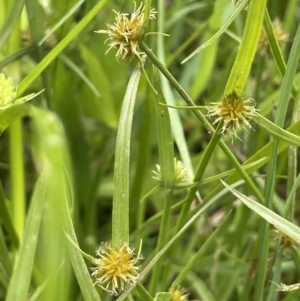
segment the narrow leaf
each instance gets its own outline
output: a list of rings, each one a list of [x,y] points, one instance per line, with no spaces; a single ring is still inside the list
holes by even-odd
[[[287,235],[293,239],[300,244],[300,228],[267,208],[256,201],[244,195],[225,183],[222,179],[221,181],[225,187],[248,207],[276,228]]]

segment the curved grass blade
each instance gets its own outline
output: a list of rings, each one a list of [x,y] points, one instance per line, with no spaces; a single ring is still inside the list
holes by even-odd
[[[25,77],[19,85],[18,91],[18,95],[22,95],[30,85],[43,71],[69,44],[73,40],[79,35],[79,34],[89,23],[105,5],[109,0],[102,0],[95,5],[91,10],[60,42],[50,53],[46,55],[42,61]]]
[[[7,57],[0,62],[0,69],[2,69],[6,66],[15,61],[30,53],[34,53],[38,51],[38,47],[34,46],[28,46],[30,47],[26,47],[19,50]]]
[[[78,245],[76,236],[70,214],[70,209],[73,205],[72,184],[70,169],[70,160],[64,130],[59,120],[53,113],[36,108],[32,108],[32,114],[34,118],[38,141],[38,154],[37,158],[39,166],[44,169],[47,174],[47,195],[49,195],[48,206],[48,211],[54,210],[55,217],[54,221],[49,219],[48,223],[54,233],[48,236],[48,244],[44,247],[51,249],[48,245],[49,241],[56,246],[52,252],[59,252],[54,255],[59,259],[53,258],[52,254],[48,253],[48,260],[54,263],[67,261],[70,257],[71,262],[81,290],[84,300],[89,301],[101,301],[93,284],[90,274],[81,254],[66,238],[62,228]],[[50,288],[58,287],[64,271],[61,271],[49,284]],[[50,275],[56,273],[58,267],[53,270],[51,265],[49,269]],[[64,263],[64,269],[68,268],[67,263]],[[66,255],[65,248],[68,250],[69,256]],[[61,248],[57,250],[59,243]],[[55,293],[49,297],[54,297]],[[61,207],[63,209],[56,209]]]
[[[128,213],[129,209],[129,172],[130,150],[130,144],[132,123],[135,100],[142,70],[140,65],[138,64],[134,70],[128,83],[121,110],[117,134],[115,152],[114,175],[113,206],[112,225],[112,247],[117,248],[124,244],[129,242],[129,217]]]
[[[17,104],[1,109],[0,110],[0,134],[12,123],[17,119],[22,117],[28,114],[29,110],[28,111],[28,106],[25,104]]]
[[[215,35],[214,35],[207,41],[195,50],[186,58],[180,63],[183,64],[185,63],[197,54],[201,52],[201,51],[211,44],[218,38],[222,35],[234,20],[236,17],[244,8],[248,3],[248,1],[243,1],[237,8],[225,23],[219,30]]]
[[[74,14],[76,10],[80,7],[85,0],[79,0],[63,17],[58,21],[44,37],[38,42],[38,46],[41,46],[47,39],[50,36],[61,26],[62,26],[67,19]]]
[[[3,189],[1,181],[0,182],[0,219],[2,220],[3,224],[6,229],[13,244],[16,248],[19,246],[19,238],[15,229],[10,215],[6,205],[6,200]]]
[[[292,145],[294,145],[300,147],[300,137],[294,134],[287,131],[273,123],[263,116],[259,114],[256,115],[258,116],[253,116],[253,120],[260,126],[266,130],[269,134]],[[300,124],[299,120],[297,123],[299,123]]]
[[[73,224],[70,211],[66,201],[64,205],[65,209],[65,230],[68,240],[69,240],[68,245],[68,250],[74,271],[79,285],[85,301],[90,301],[102,301],[101,300],[93,284],[89,271],[83,258],[82,252],[81,252],[76,235]]]
[[[62,52],[59,56],[60,59],[80,77],[95,95],[96,97],[100,98],[101,96],[100,92],[98,90],[88,77],[84,74],[80,68],[70,59],[65,55]]]
[[[143,270],[140,274],[140,279],[143,279],[153,266],[168,249],[195,221],[196,220],[200,217],[202,213],[203,213],[221,197],[226,194],[227,190],[228,189],[223,189],[222,191],[217,194],[210,200],[202,206],[202,204],[200,208],[188,221],[170,240],[155,256]],[[131,288],[129,288],[125,291],[123,293],[116,301],[122,301],[126,299],[126,298],[133,288],[132,286]],[[235,187],[240,185],[245,182],[244,181],[240,181],[236,183],[231,187]]]
[[[221,180],[222,184],[234,195],[253,211],[263,218],[265,220],[276,228],[290,237],[297,242],[300,243],[300,228],[289,221],[285,219],[266,207],[262,205],[256,201],[244,195],[225,183],[225,182]]]
[[[26,0],[15,0],[7,16],[3,26],[2,27],[0,31],[0,48],[1,50],[3,46],[9,37],[18,21],[24,5],[25,1]]]
[[[272,22],[269,15],[268,10],[266,10],[264,20],[264,27],[270,46],[275,62],[280,73],[283,78],[286,71],[286,63],[284,59],[283,54],[280,47],[273,28]],[[298,96],[297,95],[297,89],[295,85],[293,85],[292,92],[294,97]]]
[[[43,206],[46,193],[46,178],[42,175],[38,181],[35,188],[26,222],[26,223],[19,252],[12,277],[9,286],[7,293],[6,301],[23,301],[27,300],[28,291],[31,279],[31,275],[33,267],[38,235],[39,232]]]

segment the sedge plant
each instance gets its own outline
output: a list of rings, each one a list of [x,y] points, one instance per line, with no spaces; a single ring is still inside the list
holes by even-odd
[[[298,189],[300,182],[297,150],[300,145],[299,106],[299,57],[300,51],[299,0],[181,1],[72,1],[26,1],[0,0],[0,129],[1,133],[0,238],[0,300],[11,301],[40,300],[90,300],[94,301],[131,300],[161,301],[214,300],[222,301],[237,300],[296,300],[300,299],[299,220]]]

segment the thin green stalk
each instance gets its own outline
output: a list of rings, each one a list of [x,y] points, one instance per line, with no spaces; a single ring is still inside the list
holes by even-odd
[[[15,0],[11,6],[10,4],[10,8],[9,12],[7,12],[5,21],[0,31],[0,48],[1,50],[5,43],[9,38],[15,27],[15,26],[18,27],[19,21],[19,17],[22,11],[24,4],[25,0]],[[10,3],[13,1],[8,1],[6,2]]]
[[[10,280],[9,285],[6,296],[6,301],[22,301],[26,300],[29,290],[31,279],[31,273],[33,269],[36,250],[37,244],[37,237],[40,230],[40,226],[44,202],[46,185],[45,184],[45,179],[42,175],[36,184],[34,192],[32,197],[30,209],[29,209],[23,236],[20,244],[19,255],[16,260],[14,268],[13,273]]]
[[[268,10],[266,10],[264,20],[264,28],[270,45],[271,51],[275,60],[276,65],[282,77],[284,77],[284,75],[286,71],[286,64],[284,59],[283,54],[279,45],[279,43],[276,37],[272,23],[272,22],[269,15]],[[293,85],[292,92],[293,96],[296,97],[298,92],[297,93],[297,89],[295,85]]]
[[[25,222],[25,194],[24,165],[22,129],[22,121],[19,119],[14,122],[9,128],[10,138],[10,148],[11,182],[11,196],[13,207],[13,215],[14,223],[17,234],[19,238],[22,237],[23,230]]]
[[[288,163],[288,174],[287,189],[287,193],[288,197],[291,201],[290,203],[286,202],[285,210],[286,218],[291,221],[293,220],[294,214],[294,210],[296,198],[296,194],[294,190],[293,192],[293,187],[296,181],[297,171],[297,161],[298,163],[297,154],[297,150],[298,150],[296,146],[290,146],[289,150]],[[297,96],[296,94],[292,119],[292,124],[297,122],[300,118],[300,101],[299,92]]]
[[[2,223],[6,230],[11,241],[16,249],[19,247],[19,239],[14,226],[11,215],[7,207],[6,200],[1,181],[0,182],[0,218],[2,222]]]
[[[230,25],[234,20],[237,16],[244,8],[248,3],[248,1],[243,1],[236,9],[226,22],[225,22],[217,32],[203,44],[195,50],[187,57],[180,63],[183,64],[199,53],[204,49],[210,45],[223,34]]]
[[[51,50],[44,58],[22,81],[19,86],[18,95],[22,95],[25,91],[30,85],[43,71],[69,44],[73,40],[77,37],[82,30],[86,28],[86,27],[99,12],[106,4],[110,0],[103,0],[98,2],[82,20],[63,38],[56,47]]]
[[[208,21],[206,21],[203,23],[195,29],[195,30],[191,35],[191,36],[186,39],[172,54],[171,52],[167,59],[166,64],[167,67],[171,65],[175,59],[177,59],[179,55],[197,39],[201,34],[206,27],[208,23]]]
[[[163,212],[158,239],[156,249],[156,253],[163,248],[167,241],[167,236],[169,229],[170,220],[171,212],[171,208],[173,197],[173,190],[167,190],[165,193]],[[164,258],[162,255],[156,263],[153,268],[151,279],[149,287],[149,292],[152,296],[158,290],[163,290],[166,288],[163,288],[159,285],[161,272],[162,272],[163,258]]]
[[[136,172],[131,191],[131,195],[133,199],[130,207],[131,211],[135,217],[134,219],[135,225],[134,229],[138,229],[141,226],[145,219],[145,214],[146,202],[141,202],[140,199],[141,199],[146,180],[149,176],[149,172],[148,168],[151,154],[152,136],[152,132],[154,120],[154,113],[153,104],[150,98],[150,94],[145,101],[143,108],[143,112],[140,129],[139,136],[139,149],[143,149],[143,152],[138,152],[137,159]],[[139,242],[140,238],[135,241]]]
[[[156,250],[158,252],[166,244],[168,232],[169,232],[170,224],[171,209],[173,198],[173,188],[175,183],[174,168],[174,157],[173,140],[172,136],[169,112],[167,107],[159,105],[159,101],[163,101],[165,103],[164,97],[155,97],[154,103],[155,107],[157,124],[158,131],[157,132],[158,147],[159,151],[160,173],[161,181],[164,186],[164,201],[162,221],[161,222]],[[159,281],[161,273],[161,266],[163,262],[163,258],[162,256],[154,267],[149,287],[149,292],[152,296],[156,292],[159,286]],[[162,94],[159,84],[159,77],[154,68],[154,83],[156,91]]]
[[[299,5],[299,1],[297,0],[291,0],[287,2],[287,8],[285,12],[284,21],[283,20],[284,27],[287,32],[293,32],[296,24],[295,19],[290,16],[292,16],[298,11],[297,8],[298,3]]]
[[[141,49],[144,51],[151,60],[155,66],[159,67],[158,68],[170,82],[177,91],[186,102],[189,106],[195,106],[195,104],[189,96],[182,87],[176,80],[173,76],[160,61],[154,54],[147,46],[144,42],[140,42],[139,44]],[[209,131],[215,130],[205,118],[204,115],[197,111],[194,111],[194,113],[202,123],[205,127],[205,128],[211,130]]]
[[[140,300],[147,301],[153,301],[153,298],[152,297],[142,284],[138,283],[136,287],[136,289],[142,299]]]
[[[219,235],[224,229],[228,227],[230,222],[231,222],[230,217],[232,217],[232,211],[229,211],[229,212],[218,227],[208,238],[203,244],[200,249],[196,252],[186,265],[183,268],[175,279],[172,283],[171,287],[175,287],[181,283],[189,272],[195,265],[197,262],[203,255],[207,250],[216,240]]]
[[[219,141],[221,137],[220,133],[219,135],[219,130],[220,130],[222,126],[222,122],[220,122],[217,127],[208,145],[205,149],[204,153],[202,156],[194,176],[193,182],[197,182],[201,180],[202,178],[210,158]],[[189,191],[185,199],[185,201],[180,213],[176,226],[176,232],[178,232],[184,223],[188,213],[190,209],[191,204],[194,199],[195,195],[199,188],[196,186],[197,187],[192,187]]]
[[[129,81],[123,102],[119,122],[117,134],[115,152],[114,175],[113,205],[112,220],[112,247],[116,249],[129,242],[129,174],[130,152],[130,143],[132,123],[135,101],[139,82],[142,70],[139,63],[134,70]]]
[[[9,130],[9,144],[10,160],[11,192],[13,219],[16,231],[19,238],[23,237],[22,236],[25,223],[25,192],[24,159],[23,144],[22,123],[20,118],[10,125]],[[16,21],[14,29],[6,44],[7,53],[13,53],[19,49],[20,45],[20,38],[19,40],[20,32],[20,23]],[[20,72],[20,66],[18,61],[6,68],[9,75],[13,76],[15,82],[19,82]],[[9,14],[11,15],[18,1],[16,1],[8,8],[10,9]],[[24,1],[19,1],[22,8]],[[11,0],[10,4],[12,4]]]

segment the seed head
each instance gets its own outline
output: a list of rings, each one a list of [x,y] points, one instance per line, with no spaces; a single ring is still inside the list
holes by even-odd
[[[178,287],[172,288],[170,289],[171,295],[172,293],[170,301],[187,301],[188,299],[188,295],[185,289],[180,287],[181,286],[176,286]]]
[[[281,245],[280,249],[283,255],[288,256],[292,254],[293,249],[297,249],[299,245],[297,242],[287,235],[278,230],[272,230],[271,235],[273,238],[274,245],[275,243],[276,245],[278,241],[281,236]]]
[[[144,15],[144,6],[142,2],[136,10],[136,4],[134,1],[134,10],[130,17],[130,19],[126,13],[121,13],[113,10],[116,15],[114,24],[106,24],[108,28],[107,30],[103,30],[95,31],[97,33],[103,33],[108,34],[109,38],[105,42],[110,39],[109,48],[106,53],[113,48],[117,48],[116,59],[120,58],[126,61],[130,60],[136,55],[140,60],[145,52],[139,51],[138,41],[142,38],[143,33]],[[155,19],[155,14],[157,13],[153,8],[150,11],[149,19]]]
[[[276,38],[279,44],[283,44],[288,41],[289,36],[284,30],[281,23],[278,19],[274,19],[276,20],[272,22],[275,35]],[[259,40],[258,48],[260,49],[260,53],[262,56],[266,56],[270,55],[269,47],[269,43],[267,35],[265,31],[263,29],[262,31]]]
[[[174,158],[174,167],[175,179],[175,183],[178,184],[188,182],[189,178],[187,172],[187,171],[184,165],[181,161],[176,158]],[[162,176],[160,164],[159,166],[157,163],[156,167],[156,171],[154,170],[152,171],[154,175],[153,178],[154,179],[160,182],[162,182],[163,181]]]
[[[103,244],[99,249],[96,254],[99,257],[93,259],[93,264],[97,266],[92,269],[92,276],[96,276],[96,284],[98,285],[108,292],[113,295],[117,295],[123,291],[127,285],[131,286],[135,286],[140,277],[138,272],[141,266],[137,266],[137,262],[142,259],[143,259],[140,255],[136,256],[133,249],[132,249],[126,244],[122,245],[122,246],[115,250],[111,246],[107,244]]]
[[[254,99],[251,98],[247,99],[242,99],[242,97],[237,96],[236,92],[234,92],[225,96],[222,101],[216,103],[212,102],[208,107],[208,116],[211,117],[211,116],[215,118],[213,125],[223,120],[223,125],[220,133],[224,134],[229,133],[237,138],[236,130],[240,128],[245,128],[245,126],[252,128],[249,122],[252,117],[256,114]]]
[[[13,85],[11,76],[10,78],[6,78],[4,74],[2,73],[0,73],[0,107],[4,107],[13,104],[16,99],[17,93],[17,88]]]
[[[287,285],[283,283],[277,284],[278,283],[274,283],[277,287],[277,291],[288,292],[295,290],[296,290],[300,289],[300,283],[290,284],[292,285]]]

